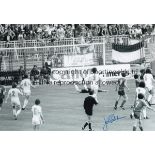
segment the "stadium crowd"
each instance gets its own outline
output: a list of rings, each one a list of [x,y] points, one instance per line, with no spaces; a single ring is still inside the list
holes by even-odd
[[[27,40],[46,39],[57,40],[65,38],[77,37],[81,36],[90,38],[94,36],[115,35],[129,35],[132,39],[140,38],[144,35],[149,35],[154,31],[155,25],[155,24],[133,24],[135,25],[129,24],[0,24],[0,41],[7,41],[7,42],[15,40],[20,40],[22,39]]]
[[[34,85],[37,84],[50,84],[50,80],[51,70],[50,66],[48,66],[45,62],[45,64],[42,68],[38,68],[35,64],[32,69],[28,71],[29,70],[25,70],[23,66],[19,66],[21,67],[17,70],[13,71],[1,71],[0,74],[0,80],[1,84],[6,85],[11,85],[13,81],[17,83],[19,83],[23,80],[25,75],[28,75],[29,76],[31,80]]]

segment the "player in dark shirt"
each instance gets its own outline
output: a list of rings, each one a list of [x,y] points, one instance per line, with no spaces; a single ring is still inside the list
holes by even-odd
[[[40,77],[39,81],[41,81],[38,83],[43,84],[45,83],[46,80],[46,84],[49,78],[49,73],[46,67],[44,65],[41,69],[40,73]]]
[[[39,81],[39,73],[40,75],[38,68],[37,70],[37,66],[35,64],[34,66],[30,73],[30,79],[31,79],[33,84],[35,84],[38,79]]]
[[[138,87],[140,82],[138,74],[135,74],[134,76],[136,88]]]
[[[154,111],[155,111],[155,109],[154,109],[149,106],[148,105],[144,99],[144,95],[140,93],[139,95],[138,93],[138,101],[137,99],[134,105],[134,108],[133,113],[134,111],[135,122],[133,127],[133,131],[136,131],[137,127],[138,124],[140,129],[142,132],[143,130],[141,119],[141,114],[144,107],[146,107]]]
[[[23,67],[24,66],[20,66],[20,69],[18,70],[19,74],[19,81],[21,82],[24,77],[25,73],[25,71]]]
[[[85,112],[88,118],[88,120],[84,125],[82,128],[83,131],[86,127],[87,126],[89,126],[89,131],[92,131],[91,122],[91,118],[93,114],[93,106],[98,104],[98,103],[94,97],[93,98],[94,91],[93,90],[89,92],[89,96],[85,98],[83,107],[84,107]]]
[[[1,80],[0,83],[0,110],[1,110],[4,98],[5,98],[5,89],[3,85],[1,85]]]
[[[126,75],[123,71],[122,76],[123,77],[118,80],[118,83],[116,87],[116,91],[118,91],[118,96],[119,94],[118,98],[115,103],[114,109],[116,110],[117,108],[118,103],[121,98],[122,97],[123,97],[123,101],[120,107],[124,110],[125,110],[124,105],[126,102],[128,98],[125,92],[125,88],[127,88],[129,91],[129,88],[127,86],[126,82],[127,82],[125,78],[126,76]]]

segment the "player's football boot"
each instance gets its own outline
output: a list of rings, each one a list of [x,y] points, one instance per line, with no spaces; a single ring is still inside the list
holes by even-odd
[[[117,110],[117,107],[115,105],[114,110]]]
[[[89,131],[94,131],[94,129],[89,129]]]
[[[131,120],[133,117],[133,115],[131,113],[130,116]]]
[[[143,118],[145,119],[149,119],[149,117],[147,116],[145,117]]]
[[[126,109],[122,106],[119,107],[124,110]]]

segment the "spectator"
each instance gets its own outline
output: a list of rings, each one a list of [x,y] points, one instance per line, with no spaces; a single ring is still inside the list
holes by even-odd
[[[142,35],[145,35],[147,33],[147,29],[145,25],[142,25],[141,31],[142,29]]]
[[[34,85],[38,82],[39,78],[39,70],[38,70],[36,65],[34,65],[34,66],[30,73],[30,78],[32,81],[32,82]]]
[[[45,67],[47,68],[51,68],[52,67],[52,63],[49,57],[48,57],[46,62],[45,63]]]
[[[14,36],[15,38],[15,33],[9,28],[7,29],[6,27],[5,30],[4,35],[5,41],[9,42],[9,41],[13,40]]]
[[[73,37],[73,30],[71,25],[67,25],[69,26],[66,28],[66,35],[65,33],[66,38],[70,38]]]
[[[155,27],[153,24],[143,24],[139,25],[135,24],[136,25],[126,24],[109,24],[105,25],[101,24],[64,24],[66,25],[58,24],[9,24],[0,24],[0,41],[6,41],[8,42],[12,40],[18,40],[19,35],[20,37],[21,35],[23,39],[28,40],[32,40],[40,38],[40,39],[44,39],[48,38],[51,39],[51,42],[61,39],[66,38],[70,38],[74,36],[77,37],[83,36],[84,37],[96,36],[113,35],[128,35],[132,38],[135,39],[139,38],[138,39],[142,37],[142,35],[149,35],[154,31],[154,27]]]
[[[20,66],[19,71],[18,69],[19,77],[19,82],[23,80],[21,79],[23,79],[26,72],[25,71],[23,67],[24,66]]]
[[[24,45],[23,44],[24,38],[23,33],[25,32],[20,32],[18,36],[18,41],[20,42],[20,46]]]
[[[90,38],[94,37],[93,36],[91,29],[89,29],[87,33],[87,37]]]
[[[135,29],[136,33],[136,38],[140,39],[142,35],[142,31],[140,27],[139,25],[137,29]]]
[[[98,36],[100,29],[98,25],[97,24],[93,24],[92,27],[91,26],[93,36]]]
[[[64,29],[62,25],[60,25],[57,31],[57,36],[60,40],[64,38],[65,37],[65,33]]]
[[[50,79],[51,69],[44,66],[43,67],[42,69],[41,67],[40,75],[39,84],[45,84],[43,83],[49,84],[50,83]]]

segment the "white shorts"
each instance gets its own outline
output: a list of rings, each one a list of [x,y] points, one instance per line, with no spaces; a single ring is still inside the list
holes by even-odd
[[[41,125],[42,123],[42,121],[40,117],[33,117],[32,120],[32,125]]]
[[[23,90],[24,97],[25,96],[30,96],[31,94],[31,90]]]
[[[17,107],[21,107],[21,106],[19,98],[13,98],[15,99],[11,99],[11,105]]]

